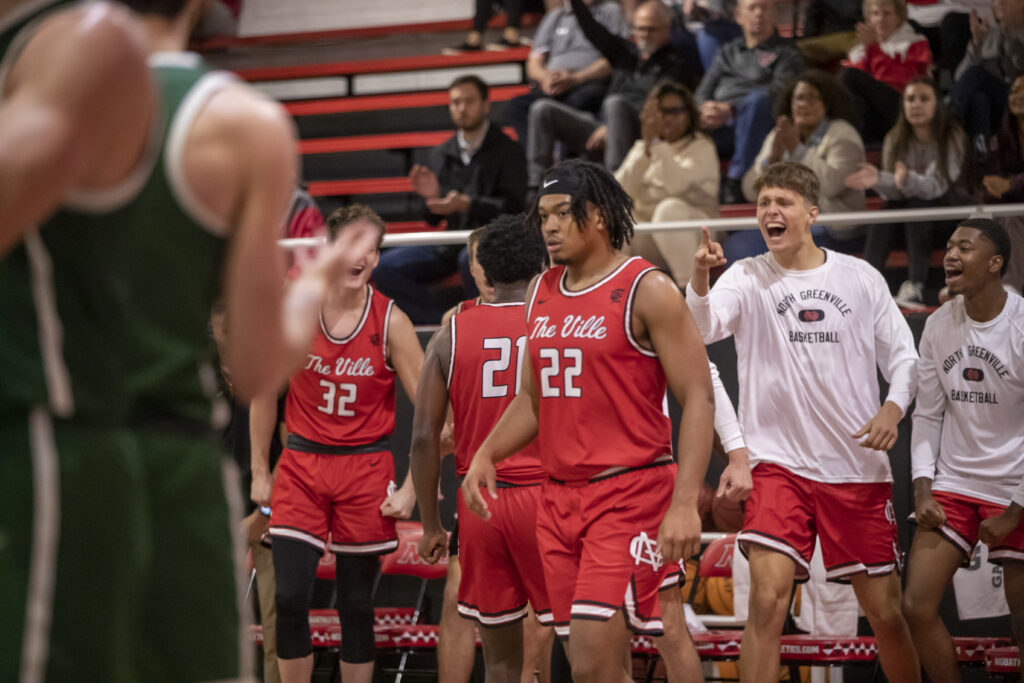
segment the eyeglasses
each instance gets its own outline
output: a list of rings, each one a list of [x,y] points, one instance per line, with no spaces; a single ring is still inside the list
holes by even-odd
[[[659,113],[663,116],[679,116],[687,113],[687,109],[684,107],[677,107],[663,108],[659,107],[658,109]]]
[[[658,32],[664,28],[660,26],[643,26],[631,25],[630,30],[635,33],[651,33]]]
[[[813,93],[802,93],[798,95],[793,95],[792,99],[794,102],[807,103],[811,103],[823,101],[820,95]]]

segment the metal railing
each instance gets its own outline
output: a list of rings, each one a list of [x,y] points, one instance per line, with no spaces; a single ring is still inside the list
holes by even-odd
[[[1024,203],[1010,204],[1002,204],[867,211],[841,212],[820,215],[817,224],[835,226],[957,220],[972,217],[995,217],[1024,216]],[[750,217],[689,220],[652,223],[638,223],[635,228],[637,233],[642,233],[681,230],[698,230],[704,225],[712,231],[757,229],[756,218]],[[465,243],[470,231],[465,230],[386,234],[383,247],[431,245],[452,245]],[[292,249],[317,246],[323,242],[321,238],[291,238],[278,241],[282,247]]]

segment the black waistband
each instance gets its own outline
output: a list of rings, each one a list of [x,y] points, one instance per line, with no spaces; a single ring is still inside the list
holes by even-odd
[[[496,487],[500,489],[513,488],[537,486],[540,486],[542,482],[539,482],[527,484],[516,484],[500,480],[496,480]],[[461,487],[465,476],[457,476],[457,487]]]
[[[673,464],[674,460],[670,458],[663,460],[659,460],[640,466],[627,468],[604,475],[599,475],[589,479],[577,482],[575,481],[571,482],[557,479],[553,477],[548,478],[552,482],[561,485],[583,485],[598,482],[632,472]]]
[[[326,445],[311,441],[294,434],[288,434],[286,448],[296,451],[326,455],[347,455],[364,454],[391,450],[390,437],[384,437],[371,443],[353,446]]]

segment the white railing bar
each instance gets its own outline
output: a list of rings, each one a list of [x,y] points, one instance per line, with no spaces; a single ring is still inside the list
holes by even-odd
[[[925,221],[934,220],[953,220],[979,216],[995,218],[1010,216],[1024,216],[1024,203],[906,209],[846,212],[820,215],[818,224],[833,226]],[[711,230],[730,230],[757,229],[756,219],[752,217],[740,217],[636,224],[636,232],[642,233],[678,230],[698,230],[705,225]],[[470,231],[466,230],[389,234],[385,236],[383,246],[449,245],[464,244]],[[324,242],[321,238],[291,238],[279,240],[279,245],[287,249],[293,249],[318,246]]]

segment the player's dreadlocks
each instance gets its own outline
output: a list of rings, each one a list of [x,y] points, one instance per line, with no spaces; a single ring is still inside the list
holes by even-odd
[[[601,213],[613,248],[620,249],[631,240],[634,233],[633,200],[625,191],[610,172],[600,165],[580,159],[570,159],[553,166],[545,175],[538,197],[547,194],[567,194],[571,196],[570,210],[578,225],[582,226],[587,221],[587,206],[589,202]],[[537,201],[535,201],[528,216],[528,223],[531,229],[540,229],[540,220]]]

